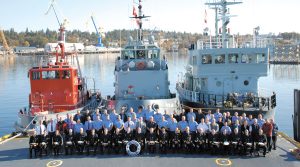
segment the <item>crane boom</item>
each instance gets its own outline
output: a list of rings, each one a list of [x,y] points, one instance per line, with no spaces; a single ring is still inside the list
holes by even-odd
[[[95,22],[93,16],[91,16],[92,21],[96,31],[98,38],[98,44],[97,42],[96,46],[101,47],[103,47],[101,34],[100,34],[98,30]]]

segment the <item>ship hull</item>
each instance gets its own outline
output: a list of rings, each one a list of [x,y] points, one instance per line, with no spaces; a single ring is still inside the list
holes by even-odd
[[[176,114],[177,113],[181,112],[181,108],[179,98],[177,97],[172,97],[174,98],[162,99],[150,99],[132,100],[115,100],[114,103],[114,107],[118,113],[120,112],[122,108],[126,108],[128,110],[131,106],[136,112],[139,106],[142,106],[145,110],[147,106],[150,105],[153,110],[155,110],[155,106],[157,105],[159,109],[160,113],[165,113],[165,110],[167,114],[173,114],[175,110]]]
[[[101,108],[102,104],[104,104],[106,103],[104,99],[97,100],[94,96],[82,107],[77,108],[58,113],[50,112],[44,111],[46,112],[41,112],[37,114],[32,115],[30,112],[24,113],[18,113],[18,121],[15,122],[15,128],[16,132],[22,132],[28,129],[32,129],[34,126],[34,122],[39,122],[40,120],[44,120],[46,116],[47,118],[47,120],[54,119],[56,119],[57,115],[60,117],[62,117],[63,121],[67,116],[67,114],[72,115],[76,114],[78,110],[79,111],[84,112],[84,111],[89,110],[92,112],[97,108]]]

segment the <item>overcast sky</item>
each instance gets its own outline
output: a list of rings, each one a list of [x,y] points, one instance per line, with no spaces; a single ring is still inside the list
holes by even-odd
[[[241,34],[252,33],[252,29],[257,26],[261,26],[261,33],[267,33],[272,32],[277,34],[279,32],[300,32],[300,20],[296,17],[300,16],[300,0],[242,0],[244,4],[231,6],[230,9],[232,15],[239,15],[236,17],[232,18],[229,26],[232,33],[239,33]],[[67,27],[69,30],[76,29],[93,32],[94,30],[90,17],[93,12],[97,26],[103,27],[105,31],[116,29],[134,29],[136,24],[127,17],[132,15],[133,0],[56,0],[55,7],[61,20],[67,18],[71,24]],[[208,16],[208,25],[214,32],[214,11],[203,5],[207,0],[144,0],[143,4],[144,14],[152,17],[144,24],[144,28],[163,30],[172,31],[190,32],[202,33],[205,26],[204,21],[205,9],[207,10]],[[39,30],[48,28],[52,30],[58,29],[58,25],[53,10],[47,15],[45,15],[51,0],[0,0],[5,2],[1,2],[0,19],[0,28],[7,29],[13,28],[17,31],[24,31],[27,27],[30,30]]]

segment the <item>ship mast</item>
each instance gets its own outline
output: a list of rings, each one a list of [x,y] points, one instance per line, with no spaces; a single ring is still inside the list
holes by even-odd
[[[138,39],[138,41],[142,41],[143,40],[142,27],[143,24],[142,19],[144,19],[149,17],[151,16],[145,16],[142,11],[142,2],[143,1],[139,0],[138,9],[139,9],[138,11],[138,15],[136,15],[132,17],[129,18],[135,18],[137,22],[139,30],[138,28],[138,35],[137,33]]]
[[[216,14],[215,19],[216,37],[217,40],[218,38],[218,21],[221,20],[222,20],[222,33],[221,31],[222,37],[222,48],[227,48],[228,37],[227,34],[227,25],[229,24],[230,20],[231,17],[235,17],[233,15],[229,15],[229,8],[226,7],[229,5],[233,5],[240,4],[243,2],[236,0],[208,0],[207,3],[204,4],[213,7],[210,9],[215,9]]]

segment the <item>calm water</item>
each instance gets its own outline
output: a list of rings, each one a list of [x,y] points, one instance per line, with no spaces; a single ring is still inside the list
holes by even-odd
[[[19,109],[28,105],[29,85],[29,81],[27,77],[27,72],[30,67],[37,65],[38,59],[34,57],[28,56],[24,57],[6,58],[0,57],[0,136],[10,133],[14,130],[13,125],[17,118],[17,113]],[[260,86],[273,90],[277,93],[277,106],[275,119],[279,126],[280,130],[291,136],[293,132],[292,125],[293,103],[293,90],[296,88],[300,88],[299,84],[300,82],[300,66],[288,65],[279,65],[273,66],[273,64],[270,68],[268,77],[261,78],[259,82]],[[103,95],[113,95],[113,86],[114,78],[113,74],[114,66],[114,60],[117,55],[110,55],[95,55],[79,56],[79,59],[83,74],[88,77],[96,79],[96,88],[100,89]],[[184,68],[187,61],[187,56],[166,54],[169,64],[169,78],[171,82],[171,89],[174,93],[177,79],[180,72],[184,72]],[[92,81],[90,81],[88,85],[92,86]]]

